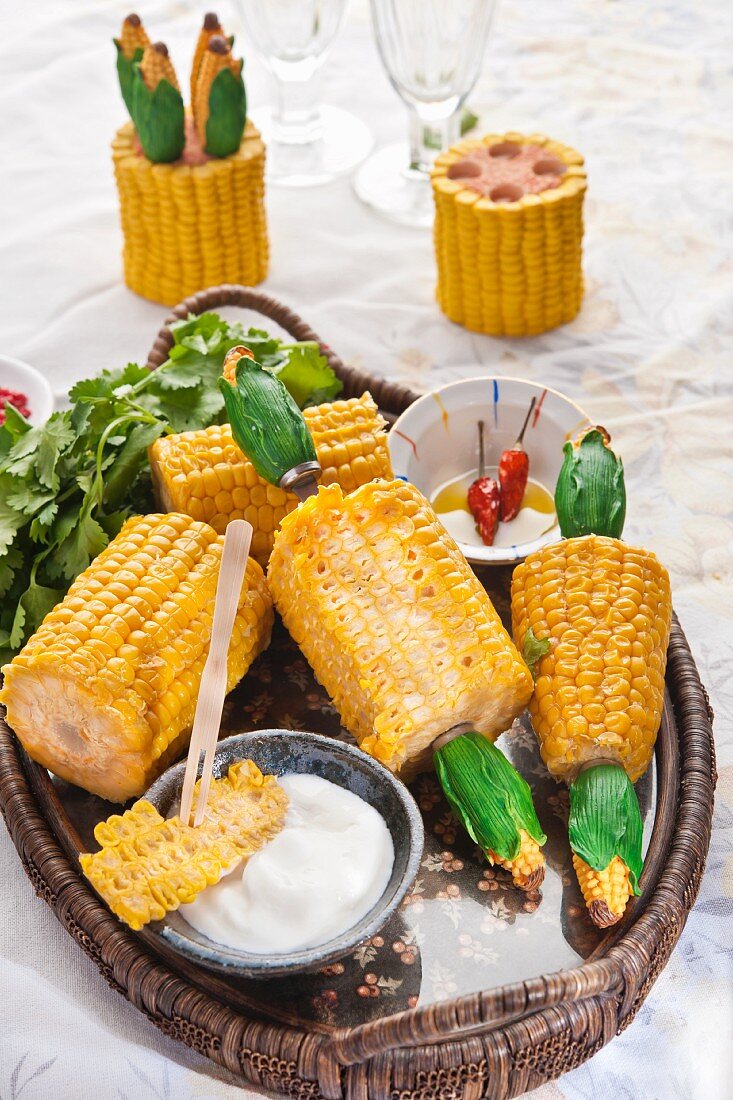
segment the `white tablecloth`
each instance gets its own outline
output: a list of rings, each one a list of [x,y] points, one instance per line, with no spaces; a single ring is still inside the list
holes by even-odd
[[[268,192],[273,268],[265,288],[298,310],[346,360],[426,388],[461,375],[499,371],[536,379],[566,391],[613,431],[628,471],[630,505],[626,531],[661,555],[673,574],[675,601],[715,707],[720,776],[713,843],[700,897],[675,953],[630,1028],[586,1065],[534,1094],[539,1099],[716,1100],[730,1095],[733,744],[731,674],[733,619],[733,270],[730,223],[733,200],[733,138],[730,127],[731,7],[716,0],[664,0],[642,4],[574,0],[522,3],[505,1],[473,102],[487,127],[544,131],[585,151],[590,178],[586,246],[587,297],[579,318],[565,329],[525,342],[476,337],[444,320],[433,301],[434,270],[429,233],[395,228],[359,205],[346,179],[314,190]],[[166,311],[135,297],[121,285],[119,228],[107,143],[124,114],[116,87],[112,44],[127,3],[3,2],[0,44],[2,155],[0,162],[0,348],[43,369],[61,400],[71,381],[105,367],[144,357]],[[254,1096],[207,1061],[166,1039],[107,985],[33,893],[6,833],[0,829],[0,1098],[68,1097],[77,1100]],[[405,117],[378,64],[364,8],[354,10],[325,68],[326,98],[358,111],[382,142],[402,136]],[[140,10],[153,35],[166,41],[183,72],[202,12],[181,0],[149,1]],[[247,71],[252,117],[267,96],[267,82],[250,54]],[[219,8],[227,28],[240,29],[228,2]]]

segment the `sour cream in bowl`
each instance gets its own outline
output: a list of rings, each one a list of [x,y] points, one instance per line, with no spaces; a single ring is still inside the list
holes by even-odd
[[[382,765],[353,746],[316,734],[279,730],[268,730],[226,738],[218,746],[213,775],[222,776],[237,760],[252,759],[263,773],[275,775],[289,798],[284,827],[267,844],[187,905],[139,933],[164,955],[181,955],[212,970],[252,978],[264,978],[317,969],[342,957],[381,928],[398,906],[415,879],[423,851],[423,828],[421,815],[407,788]],[[166,817],[176,811],[186,766],[184,761],[164,773],[144,796]]]

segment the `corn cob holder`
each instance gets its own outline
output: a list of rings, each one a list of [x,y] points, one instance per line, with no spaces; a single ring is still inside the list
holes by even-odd
[[[228,355],[224,369],[237,362],[235,380],[220,379],[234,439],[265,482],[293,491],[302,504],[285,518],[275,537],[267,582],[287,628],[304,653],[360,747],[404,777],[433,761],[448,800],[469,834],[491,860],[510,870],[515,883],[526,890],[538,887],[544,875],[543,840],[528,785],[491,743],[524,708],[531,693],[531,676],[501,624],[489,598],[422,495],[412,486],[400,481],[367,482],[346,497],[338,485],[318,487],[320,464],[304,417],[282,384],[237,347]]]
[[[215,15],[208,14],[199,36],[191,77],[191,110],[186,111],[177,77],[164,43],[151,44],[137,16],[128,16],[116,43],[118,72],[123,99],[132,119],[118,130],[112,145],[113,162],[120,202],[125,285],[142,296],[169,306],[206,285],[222,282],[255,285],[265,278],[268,265],[268,244],[264,203],[265,149],[258,132],[247,116],[246,96],[242,76],[242,61],[232,57],[232,39],[225,36]]]
[[[66,780],[111,801],[123,802],[142,793],[157,774],[182,752],[188,742],[211,631],[213,607],[223,538],[207,525],[174,513],[133,517],[72,585],[62,602],[51,611],[20,653],[3,669],[4,683],[0,697],[15,732],[31,758]],[[227,659],[227,690],[232,690],[269,642],[273,619],[272,604],[261,568],[249,559]]]
[[[622,464],[610,448],[607,434],[601,429],[591,428],[573,444],[568,441],[554,499],[563,540],[534,553],[515,569],[512,584],[512,612],[514,639],[535,671],[536,681],[530,711],[544,761],[555,778],[570,784],[569,836],[575,870],[593,923],[603,928],[621,919],[631,895],[638,894],[642,862],[642,821],[633,785],[649,767],[662,716],[666,659],[671,623],[671,596],[668,574],[653,553],[620,542],[625,516],[625,494]]]
[[[587,181],[582,157],[576,150],[540,135],[490,134],[479,140],[465,140],[439,156],[431,173],[435,205],[434,242],[438,272],[437,297],[441,309],[452,320],[472,330],[495,336],[525,336],[537,334],[571,321],[579,311],[583,292],[582,268],[583,204]]]

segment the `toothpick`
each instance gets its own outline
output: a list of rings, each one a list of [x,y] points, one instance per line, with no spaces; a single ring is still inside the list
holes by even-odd
[[[200,756],[205,753],[193,826],[198,826],[202,823],[209,791],[215,753],[226,690],[228,649],[237,609],[253,532],[252,525],[243,520],[233,520],[226,528],[216,592],[209,652],[202,674],[188,755],[181,799],[180,818],[185,824],[190,824],[193,797]]]

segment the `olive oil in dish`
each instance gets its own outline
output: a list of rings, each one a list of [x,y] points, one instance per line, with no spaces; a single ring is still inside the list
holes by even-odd
[[[553,496],[541,482],[529,477],[519,513],[510,523],[499,523],[493,543],[493,547],[506,548],[533,541],[553,528],[557,522]],[[476,475],[474,469],[441,485],[433,495],[431,501],[433,508],[448,531],[460,543],[482,547],[483,543],[468,505],[468,490]],[[487,476],[497,477],[497,469],[488,467]]]
[[[261,954],[284,954],[321,945],[355,926],[378,902],[390,880],[394,861],[392,837],[382,815],[358,796],[316,775],[288,774],[277,780],[288,796],[289,804],[282,830],[247,861],[200,894],[192,903],[182,905],[179,912],[192,927],[213,941],[238,950]]]

